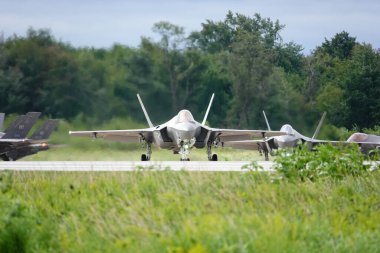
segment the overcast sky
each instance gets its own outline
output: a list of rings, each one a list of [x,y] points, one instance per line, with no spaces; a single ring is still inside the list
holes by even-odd
[[[278,19],[280,23],[286,26],[280,34],[285,42],[292,41],[303,46],[306,54],[323,42],[325,38],[330,38],[337,33],[345,30],[352,36],[356,37],[357,41],[370,43],[376,48],[380,48],[380,0],[321,0],[317,1],[297,0],[282,0],[278,1],[270,0],[229,0],[130,0],[91,0],[0,0],[0,30],[6,38],[14,34],[24,35],[28,27],[38,28],[49,28],[57,39],[70,43],[75,46],[111,47],[115,42],[131,46],[138,46],[141,36],[153,37],[152,28],[153,24],[159,21],[166,21],[185,27],[186,32],[201,30],[201,23],[207,19],[215,21],[223,20],[228,10],[251,16],[255,13],[259,13],[264,17],[268,17],[274,20]]]

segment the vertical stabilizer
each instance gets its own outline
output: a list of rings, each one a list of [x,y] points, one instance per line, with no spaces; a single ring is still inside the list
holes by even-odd
[[[2,139],[21,139],[26,138],[27,135],[30,130],[36,122],[39,117],[41,113],[39,112],[30,112],[25,115],[23,115],[19,117],[12,123],[10,127],[8,127],[4,136],[2,136]]]
[[[31,139],[34,140],[47,140],[53,131],[57,126],[58,124],[58,120],[53,119],[49,119],[37,130],[32,134]]]
[[[137,94],[137,96],[143,111],[146,119],[148,123],[149,127],[153,128],[154,126],[151,121],[147,112],[141,99],[139,94]]]
[[[3,126],[5,115],[4,113],[0,113],[0,132],[3,128]]]
[[[22,119],[23,121],[23,118],[27,116],[24,115],[21,115],[19,116],[13,121],[11,123],[4,131],[4,133],[10,132],[9,131],[17,126]]]
[[[208,107],[206,111],[206,113],[202,122],[202,125],[205,125],[208,115],[210,109],[214,98],[214,93],[213,93],[210,100]]]
[[[268,131],[272,131],[271,130],[268,119],[267,118],[264,110],[262,111],[265,119],[268,130]]]
[[[315,139],[319,133],[320,130],[326,115],[326,112],[324,112],[319,122],[315,132],[313,136],[312,135],[312,139]]]

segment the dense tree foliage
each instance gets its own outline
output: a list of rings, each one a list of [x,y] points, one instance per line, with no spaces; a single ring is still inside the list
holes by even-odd
[[[359,43],[346,31],[338,33],[331,39],[327,39],[309,55],[302,55],[302,46],[292,42],[283,42],[280,34],[285,26],[256,14],[251,17],[228,12],[224,21],[206,21],[200,30],[187,35],[184,28],[167,22],[155,23],[152,30],[160,36],[158,40],[142,38],[139,47],[133,48],[117,44],[108,49],[76,48],[56,40],[49,30],[39,30],[29,29],[25,37],[14,36],[0,41],[0,110],[9,113],[22,113],[35,110],[51,116],[69,119],[78,118],[98,123],[114,117],[128,117],[140,121],[145,121],[135,95],[140,92],[154,123],[158,124],[172,116],[180,109],[187,108],[193,112],[195,118],[200,121],[203,117],[211,94],[215,91],[216,97],[208,119],[211,125],[225,127],[266,128],[261,112],[265,109],[274,130],[287,122],[302,131],[311,132],[322,112],[327,110],[329,122],[339,127],[369,128],[380,124],[380,52],[369,44]]]

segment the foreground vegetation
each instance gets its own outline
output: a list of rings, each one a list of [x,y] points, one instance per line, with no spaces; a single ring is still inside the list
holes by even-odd
[[[252,172],[241,173],[161,172],[138,171],[129,173],[115,172],[106,173],[60,172],[1,172],[0,177],[0,252],[380,252],[378,241],[380,240],[380,173],[376,172],[360,177],[348,176],[338,181],[328,178],[314,182],[308,180],[295,182],[281,180],[274,183],[271,175]]]
[[[379,252],[380,228],[380,172],[363,164],[364,156],[354,147],[340,149],[328,145],[319,147],[317,152],[310,152],[302,147],[296,150],[279,152],[275,173],[255,172],[256,162],[242,167],[242,172],[186,172],[137,170],[133,172],[30,172],[0,171],[0,252],[9,252]]]

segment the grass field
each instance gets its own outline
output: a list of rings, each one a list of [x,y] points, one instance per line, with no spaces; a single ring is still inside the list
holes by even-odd
[[[273,181],[272,174],[249,172],[244,173],[160,172],[139,171],[126,173],[118,172],[101,173],[59,172],[0,172],[0,252],[319,252],[380,252],[380,173],[376,171],[361,177],[346,176],[341,180],[323,179],[313,182],[290,182],[286,180]]]
[[[0,172],[0,253],[17,252],[193,252],[380,252],[380,170],[367,172],[362,163],[363,158],[355,147],[345,151],[324,145],[319,151],[310,153],[303,148],[277,157],[280,164],[278,173],[238,172],[135,171],[131,172]],[[62,122],[58,133],[52,135],[51,143],[59,146],[48,151],[24,158],[23,160],[139,160],[144,150],[137,144],[129,144],[69,137],[67,133],[70,126]],[[264,160],[257,152],[227,149],[214,149],[221,161],[245,161]],[[179,156],[165,150],[154,149],[152,160],[178,160]],[[192,150],[190,157],[193,161],[206,160],[206,150]]]

